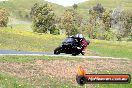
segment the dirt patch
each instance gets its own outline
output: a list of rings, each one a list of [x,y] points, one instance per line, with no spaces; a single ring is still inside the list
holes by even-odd
[[[17,76],[22,78],[31,79],[34,77],[42,78],[41,77],[41,76],[48,75],[52,77],[67,79],[71,79],[72,82],[75,82],[75,77],[77,73],[77,67],[79,66],[83,66],[87,71],[87,73],[92,73],[109,72],[114,72],[131,73],[132,71],[132,60],[128,60],[108,59],[91,59],[93,60],[85,59],[81,59],[80,61],[74,60],[34,60],[34,62],[32,63],[4,63],[0,62],[0,70],[1,72],[5,72],[12,75]]]

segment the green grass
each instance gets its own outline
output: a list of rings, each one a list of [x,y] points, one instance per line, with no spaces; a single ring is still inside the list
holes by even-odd
[[[49,76],[43,76],[42,78],[34,79],[33,78],[34,81],[31,82],[25,79],[20,78],[13,76],[10,75],[5,73],[0,73],[0,88],[37,88],[39,86],[41,88],[48,88],[46,87],[55,88],[76,88],[74,87],[78,88],[67,81],[67,83],[63,82],[61,82],[58,80],[54,78],[54,79]],[[35,80],[35,83],[36,82],[38,83],[33,84]]]
[[[76,86],[69,81],[70,80],[65,80],[65,78],[62,82],[62,79],[54,78],[56,77],[51,77],[47,75],[48,76],[44,75],[46,76],[41,76],[41,78],[35,78],[34,80],[36,81],[35,85],[33,85],[31,86],[36,88],[38,86],[40,88],[80,88],[80,86]],[[33,81],[32,80],[31,84],[35,83]],[[37,85],[36,86],[36,84],[37,84]],[[84,87],[83,86],[83,88],[84,88]]]
[[[17,56],[13,55],[15,56],[0,56],[0,62],[13,62],[20,63],[33,62],[35,60],[74,60],[78,61],[78,62],[82,60],[83,59],[71,57],[63,57],[57,56],[59,57],[45,56]],[[91,60],[93,59],[88,59]]]
[[[31,31],[31,29],[30,25],[13,25],[12,30],[10,26],[6,28],[0,28],[0,49],[9,49],[25,51],[38,51],[49,52],[53,52],[54,49],[60,45],[61,45],[61,43],[65,38],[67,36],[63,35],[59,35],[41,34],[35,33]],[[122,41],[121,42],[115,41],[96,40],[95,40],[90,40],[91,42],[89,46],[88,47],[89,50],[99,55],[104,56],[116,57],[125,58],[132,58],[132,42]]]
[[[0,73],[0,88],[39,88],[37,87],[42,88],[81,88],[78,86],[76,86],[71,83],[70,82],[65,80],[65,82],[63,82],[56,79],[58,78],[53,78],[49,76],[42,76],[41,78],[33,79],[34,80],[33,82],[32,80],[32,82],[25,79],[19,78],[14,76],[8,75],[10,74]],[[34,85],[34,82],[35,81],[36,82]]]
[[[0,88],[38,88],[36,87],[43,88],[50,88],[48,87],[53,88],[79,88],[77,87],[71,83],[70,82],[69,80],[65,80],[61,81],[60,79],[54,77],[54,78],[46,74],[44,74],[44,75],[40,77],[41,76],[37,76],[30,78],[26,79],[28,78],[21,78],[14,76],[12,76],[6,73],[6,74],[1,72],[0,75]],[[32,62],[34,60],[53,60],[53,58],[54,57],[40,56],[0,56],[0,62],[17,63],[23,63]],[[55,58],[54,59],[54,60],[58,59],[57,57]],[[58,58],[60,59],[62,58]]]
[[[24,25],[23,26],[19,25],[21,26],[16,25],[18,26],[14,26],[12,30],[11,27],[4,28],[0,28],[0,49],[10,49],[17,50],[32,51],[44,51],[44,52],[48,51],[52,51],[57,47],[60,45],[63,40],[65,36],[66,35],[56,35],[44,34],[40,34],[29,31],[24,30],[23,27]],[[24,28],[28,28],[26,27],[24,27]],[[21,30],[18,30],[19,29]]]
[[[38,87],[43,88],[50,88],[48,87],[53,88],[80,88],[80,86],[78,86],[70,82],[70,80],[64,79],[63,80],[55,77],[52,77],[46,74],[40,75],[42,76],[36,76],[31,78],[25,79],[27,78],[20,78],[13,76],[8,75],[10,74],[0,73],[0,87],[5,88],[34,88]],[[60,59],[61,61],[61,59],[65,60],[63,59],[69,60],[73,60],[73,58],[68,59],[70,58],[55,57],[41,56],[0,56],[0,62],[5,63],[3,62],[14,63],[23,63],[32,62],[34,60],[55,60]],[[81,87],[84,88],[86,87]],[[74,59],[75,61],[75,58]]]
[[[122,41],[120,42],[116,41],[112,41],[98,40],[91,40],[91,42],[89,48],[90,50],[98,54],[98,55],[105,56],[117,57],[121,58],[119,57],[124,58],[132,58],[132,53],[131,55],[132,51],[132,42]]]
[[[0,29],[4,29],[2,30],[6,29],[11,30],[11,26],[13,30],[14,29],[27,31],[32,31],[31,24],[15,24],[13,25],[14,24],[10,25],[6,28],[0,28]]]
[[[0,56],[0,62],[14,62],[21,63],[26,62],[30,62],[37,58],[38,60],[40,57],[32,56]],[[41,57],[41,58],[42,58],[43,57]]]
[[[14,77],[4,73],[0,73],[0,88],[31,88],[30,84],[23,80],[16,77]]]
[[[95,87],[96,88],[132,88],[132,83],[130,84],[100,84]]]
[[[0,56],[0,62],[14,62],[19,63],[32,62],[34,60],[53,60],[62,59],[57,57],[41,56]]]
[[[88,84],[84,86],[80,86],[72,83],[70,80],[66,79],[59,79],[55,77],[51,77],[51,76],[44,74],[44,75],[32,77],[32,79],[28,78],[29,79],[25,78],[20,78],[13,76],[10,75],[6,73],[7,74],[3,73],[0,73],[0,87],[3,88],[38,88],[36,87],[43,88],[86,88],[90,85],[92,85],[90,84]],[[61,59],[59,60],[63,59],[63,60],[65,59],[70,61],[72,59],[77,60],[77,58],[75,58],[55,57],[39,56],[34,56],[36,57],[32,56],[0,56],[0,62],[17,63],[26,62],[24,63],[29,62],[30,62],[34,60],[40,60],[38,59],[45,60],[52,60]],[[91,84],[94,86],[91,87],[96,88],[132,88],[132,81],[130,84]],[[118,73],[116,72],[108,72],[102,71],[104,72],[99,72],[104,74],[107,73],[105,74],[112,73]],[[80,61],[82,60],[81,58]],[[87,60],[89,60],[88,58]]]

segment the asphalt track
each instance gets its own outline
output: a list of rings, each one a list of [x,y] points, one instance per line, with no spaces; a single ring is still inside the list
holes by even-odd
[[[38,52],[24,51],[10,50],[0,50],[0,56],[46,56],[59,57],[68,57],[81,58],[85,58],[98,59],[106,59],[104,58],[109,59],[129,59],[127,58],[119,58],[109,57],[95,56],[82,56],[84,55],[73,56],[70,54],[62,54],[56,55],[52,52]]]

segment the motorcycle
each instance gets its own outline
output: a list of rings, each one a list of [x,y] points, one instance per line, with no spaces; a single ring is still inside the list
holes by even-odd
[[[62,43],[62,45],[58,47],[54,50],[54,54],[58,55],[58,54],[62,53],[71,54],[74,56],[79,55],[81,53],[83,55],[85,54],[83,53],[82,52],[82,48],[84,47],[81,47],[79,42],[79,38],[71,37],[67,37]],[[88,41],[87,43],[89,44]]]

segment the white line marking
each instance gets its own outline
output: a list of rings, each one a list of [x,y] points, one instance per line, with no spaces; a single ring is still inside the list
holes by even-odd
[[[39,54],[0,54],[0,56],[44,56],[57,57],[67,57],[80,58],[85,58],[98,59],[129,59],[127,58],[121,58],[109,57],[95,56],[78,56],[64,55],[53,55]]]

